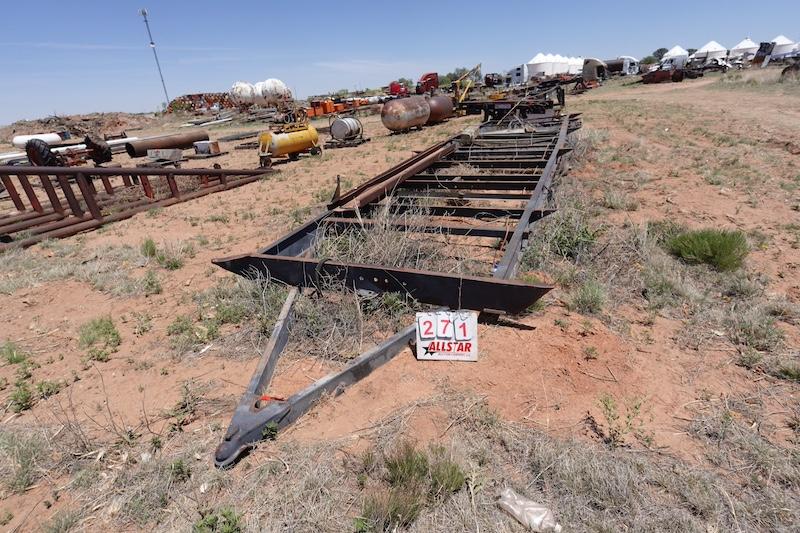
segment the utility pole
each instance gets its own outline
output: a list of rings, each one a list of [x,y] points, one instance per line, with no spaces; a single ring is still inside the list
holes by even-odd
[[[146,26],[149,39],[150,40],[149,45],[153,52],[158,71],[161,81],[166,100],[166,105],[168,105],[170,101],[162,72],[156,50],[156,47],[152,36],[147,17],[148,13],[146,9],[142,8],[139,12],[143,17]]]

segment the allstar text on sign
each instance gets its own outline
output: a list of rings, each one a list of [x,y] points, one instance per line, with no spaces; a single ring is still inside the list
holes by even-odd
[[[461,310],[451,311],[424,312],[416,314],[416,334],[417,360],[478,361],[477,313],[473,311]]]

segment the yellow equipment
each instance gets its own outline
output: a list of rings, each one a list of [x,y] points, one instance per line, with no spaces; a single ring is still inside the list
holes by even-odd
[[[463,102],[470,90],[474,84],[473,75],[477,75],[480,76],[481,68],[481,64],[479,63],[469,71],[456,80],[451,83],[453,88],[456,102],[459,103]]]
[[[314,127],[304,122],[287,125],[277,131],[269,131],[261,133],[259,137],[259,147],[258,151],[260,166],[267,167],[271,165],[271,158],[287,155],[290,160],[297,160],[300,153],[308,153],[318,156],[321,152],[318,133]]]

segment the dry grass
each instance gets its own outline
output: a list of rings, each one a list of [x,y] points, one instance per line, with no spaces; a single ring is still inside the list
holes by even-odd
[[[715,85],[720,88],[739,90],[772,91],[780,91],[786,94],[797,94],[800,90],[800,80],[796,77],[782,78],[780,74],[783,67],[779,68],[771,68],[764,70],[758,69],[754,69],[744,72],[732,72],[721,76]]]
[[[435,170],[437,175],[448,176],[468,175],[489,173],[492,171],[487,171],[477,167],[464,163],[457,164]]]
[[[142,265],[144,260],[137,250],[129,246],[107,246],[98,248],[90,254],[81,245],[64,242],[46,241],[36,248],[22,249],[11,249],[0,253],[0,293],[9,295],[20,289],[36,286],[49,282],[70,279],[87,283],[95,290],[117,296],[144,294],[149,282],[143,278],[131,277],[131,270]]]
[[[420,305],[407,295],[398,293],[369,294],[365,292],[353,292],[324,276],[319,280],[320,290],[302,294],[295,306],[295,318],[291,327],[289,352],[336,362],[346,361],[363,352],[365,348],[383,340],[387,332],[394,332],[411,322],[415,311],[421,309]],[[412,231],[430,223],[423,204],[399,214],[392,212],[395,200],[390,198],[368,217],[373,224],[367,228],[358,226],[339,231],[334,228],[327,228],[314,243],[314,256],[322,260],[328,260],[455,273],[487,272],[490,266],[475,256],[475,249],[466,246],[442,245],[450,240],[445,235]],[[395,229],[395,225],[402,225],[411,229],[404,231]]]
[[[416,301],[397,293],[366,294],[346,290],[339,284],[323,283],[323,292],[301,294],[295,304],[293,321],[290,328],[290,339],[286,350],[290,354],[313,357],[327,361],[345,362],[359,355],[368,347],[385,340],[385,336],[400,329],[413,321],[415,311],[422,308]]]
[[[743,232],[709,230],[689,231],[672,221],[653,221],[612,226],[601,220],[602,212],[592,205],[593,194],[587,183],[566,176],[558,179],[553,202],[560,210],[536,225],[530,243],[523,256],[522,270],[544,271],[568,292],[562,299],[569,309],[589,314],[598,314],[609,322],[614,318],[601,312],[606,299],[633,303],[651,313],[662,314],[684,322],[678,336],[678,345],[699,349],[703,344],[719,340],[711,331],[727,331],[729,340],[742,351],[741,364],[750,368],[763,369],[780,378],[794,379],[796,364],[790,354],[782,353],[784,333],[779,322],[791,324],[797,315],[796,304],[780,296],[766,296],[767,279],[742,268],[748,249],[763,246],[754,235],[749,245]],[[584,154],[577,167],[606,156],[594,142],[594,138],[604,139],[603,134],[590,134],[576,139],[575,153]],[[605,189],[606,206],[609,198],[618,191]]]
[[[238,276],[225,278],[212,288],[195,295],[196,309],[191,314],[177,316],[168,328],[172,346],[178,354],[184,354],[212,341],[219,341],[222,345],[223,355],[227,357],[256,357],[268,339],[287,294],[287,289],[283,284],[274,282],[258,271],[252,271],[245,277]],[[237,326],[234,330],[226,330],[226,326]],[[222,333],[230,334],[219,340]]]
[[[45,475],[45,469],[49,463],[48,452],[40,431],[19,428],[9,429],[4,428],[0,433],[0,474],[5,491],[15,493],[23,492]]]
[[[446,265],[448,258],[437,243],[442,235],[422,233],[413,229],[424,227],[428,221],[423,207],[400,214],[391,213],[391,198],[369,217],[373,224],[370,228],[356,227],[339,232],[334,228],[329,228],[320,235],[314,244],[314,255],[319,258],[365,264],[372,264],[392,266],[398,268],[408,268],[449,271],[454,265]],[[410,228],[408,232],[395,229],[395,224],[403,224]]]
[[[494,498],[507,485],[530,498],[548,505],[568,531],[629,531],[787,530],[798,519],[797,460],[762,436],[754,438],[748,422],[732,418],[699,419],[693,430],[710,454],[723,453],[708,467],[687,465],[663,455],[557,439],[531,429],[501,421],[481,400],[448,392],[425,403],[413,404],[381,421],[368,436],[376,448],[352,454],[345,440],[315,444],[288,442],[269,443],[231,471],[220,471],[194,456],[207,457],[221,436],[221,429],[163,434],[155,447],[152,439],[139,438],[124,444],[91,442],[91,448],[106,450],[97,462],[79,451],[73,430],[47,433],[35,464],[58,464],[69,476],[73,498],[68,508],[72,520],[84,528],[128,528],[187,529],[222,511],[244,530],[307,531],[381,530],[402,524],[400,531],[519,531],[517,523],[497,508]],[[410,414],[430,407],[447,414],[448,436],[443,446],[423,447],[408,445]],[[34,477],[22,479],[24,486],[43,471],[33,468]],[[5,468],[20,462],[5,460]]]
[[[152,238],[148,237],[140,244],[140,252],[145,258],[154,260],[160,266],[168,270],[177,270],[183,266],[186,258],[194,257],[195,253],[194,247],[192,243],[182,241],[162,243],[159,247]]]

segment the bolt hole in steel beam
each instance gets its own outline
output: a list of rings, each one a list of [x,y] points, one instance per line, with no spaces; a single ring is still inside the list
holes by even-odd
[[[407,183],[420,173],[439,164],[452,162],[452,154],[458,142],[453,139],[435,145],[350,191],[341,194],[328,211],[255,253],[213,260],[215,264],[240,275],[249,276],[255,270],[294,287],[316,287],[319,276],[355,290],[400,292],[428,304],[442,308],[462,308],[487,311],[487,318],[496,318],[498,313],[520,313],[552,288],[513,280],[522,247],[529,237],[529,225],[553,211],[544,207],[550,184],[559,167],[558,163],[566,137],[575,117],[550,115],[538,119],[529,119],[523,123],[533,129],[545,123],[551,130],[536,136],[547,137],[552,147],[530,193],[471,193],[428,190],[414,190],[412,195],[399,189],[393,198],[400,203],[389,204],[390,210],[397,212],[414,208],[413,204],[402,203],[450,198],[468,203],[454,206],[440,205],[431,209],[431,223],[414,229],[448,232],[468,231],[466,222],[480,216],[482,207],[470,207],[471,200],[488,201],[525,200],[524,208],[485,207],[487,213],[504,217],[513,223],[503,234],[508,236],[503,258],[491,277],[468,276],[394,267],[390,265],[364,265],[307,257],[320,228],[326,226],[343,227],[358,226],[359,230],[369,232],[373,221],[361,215],[374,213],[388,193]],[[285,400],[258,401],[269,387],[272,370],[285,342],[290,318],[277,323],[269,351],[264,353],[259,367],[234,414],[225,437],[215,452],[215,462],[219,467],[231,466],[244,450],[262,438],[264,428],[271,424],[280,429],[289,425],[310,409],[325,394],[340,394],[345,387],[358,381],[402,351],[413,338],[415,327],[410,326],[366,352],[341,369],[313,383]],[[465,223],[437,222],[436,216],[462,217]],[[291,302],[287,299],[288,310],[281,315],[291,317]],[[395,230],[406,231],[401,223],[395,223]],[[496,227],[483,227],[482,231],[495,231]],[[472,226],[473,231],[481,231],[481,226]]]

